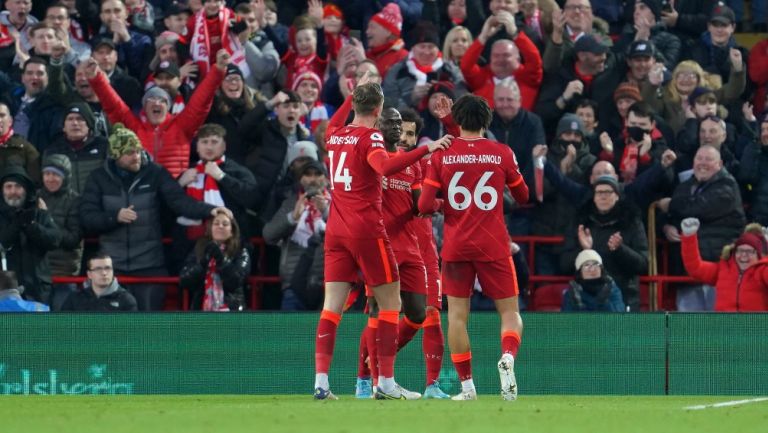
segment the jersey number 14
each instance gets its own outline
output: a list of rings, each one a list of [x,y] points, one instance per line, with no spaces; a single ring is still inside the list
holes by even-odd
[[[344,183],[344,191],[351,191],[352,176],[349,175],[349,169],[344,167],[347,155],[347,152],[341,152],[338,164],[334,172],[334,151],[329,151],[330,177],[330,185],[331,189],[335,189],[335,183]]]
[[[459,181],[464,174],[464,171],[456,171],[452,177],[448,187],[448,202],[453,209],[460,210],[467,210],[473,201],[478,209],[486,211],[494,209],[498,201],[498,192],[491,186],[486,184],[493,174],[491,171],[484,172],[477,184],[472,192],[466,187],[459,185]],[[489,201],[483,201],[487,195]]]

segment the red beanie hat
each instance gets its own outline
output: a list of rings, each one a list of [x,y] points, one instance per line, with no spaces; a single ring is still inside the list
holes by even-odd
[[[317,85],[319,91],[322,91],[323,83],[320,77],[316,73],[309,71],[305,71],[299,75],[295,76],[293,80],[292,90],[296,92],[301,82],[307,80],[314,81]]]
[[[758,257],[762,257],[763,254],[764,244],[763,240],[757,235],[753,233],[748,232],[743,234],[739,237],[735,243],[735,247],[742,245],[747,245],[753,247],[757,251]]]
[[[342,20],[344,19],[343,13],[339,7],[336,5],[331,3],[326,5],[325,5],[323,9],[323,18],[325,18],[329,16],[334,16]]]
[[[403,23],[401,12],[399,6],[395,3],[389,3],[378,13],[374,15],[371,19],[386,29],[395,36],[400,37]]]

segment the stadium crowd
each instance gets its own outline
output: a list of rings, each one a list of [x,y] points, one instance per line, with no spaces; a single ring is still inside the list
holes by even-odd
[[[649,267],[648,225],[670,244],[670,274],[692,276],[698,283],[675,286],[678,311],[768,311],[768,243],[762,229],[768,217],[768,38],[747,49],[733,37],[737,30],[766,31],[765,0],[752,0],[751,22],[744,18],[744,1],[682,0],[337,0],[187,0],[4,0],[0,23],[0,251],[4,275],[0,299],[36,301],[57,310],[160,310],[164,304],[164,284],[120,284],[112,276],[158,277],[178,275],[194,310],[235,311],[244,309],[248,275],[255,270],[251,237],[264,237],[280,276],[283,309],[318,309],[323,301],[324,235],[333,197],[328,178],[344,178],[327,166],[326,129],[362,78],[381,83],[386,107],[402,115],[401,146],[412,150],[458,132],[450,111],[455,100],[468,93],[484,97],[494,112],[486,137],[510,146],[530,193],[527,201],[504,194],[506,224],[510,236],[564,236],[564,243],[536,245],[534,269],[528,269],[525,246],[512,245],[524,306],[528,274],[574,276],[561,290],[563,310],[640,311],[640,282]],[[52,276],[87,276],[85,286],[52,283]],[[433,216],[435,243],[442,245],[442,215]],[[482,306],[483,286],[476,282],[474,306]],[[649,221],[647,207],[656,206],[657,216]]]

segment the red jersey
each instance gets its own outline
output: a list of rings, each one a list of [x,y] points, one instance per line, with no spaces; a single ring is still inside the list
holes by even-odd
[[[421,174],[420,165],[416,163],[393,175],[382,177],[383,203],[384,201],[383,212],[385,227],[392,246],[393,251],[408,251],[418,255],[420,254],[416,235],[410,222],[414,217],[414,204],[412,191],[421,189]],[[392,158],[402,151],[390,153]]]
[[[382,177],[368,163],[369,155],[379,152],[386,153],[382,134],[378,130],[354,125],[349,125],[336,129],[326,140],[332,199],[329,217],[325,234],[348,238],[371,239],[387,237],[382,214]]]
[[[433,155],[430,160],[424,182],[424,190],[418,206],[423,213],[432,210],[432,203],[437,189],[441,190],[445,201],[443,206],[445,218],[444,243],[441,255],[444,261],[494,261],[510,256],[510,240],[503,216],[503,188],[508,185],[515,199],[521,204],[528,201],[528,189],[520,173],[514,153],[508,146],[483,138],[455,138],[448,149]]]

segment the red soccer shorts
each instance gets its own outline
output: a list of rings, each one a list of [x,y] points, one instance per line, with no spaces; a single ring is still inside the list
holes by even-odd
[[[378,239],[358,239],[330,236],[326,236],[324,246],[325,255],[324,270],[324,279],[328,282],[354,282],[358,280],[358,268],[362,273],[365,284],[372,287],[400,280],[395,258],[388,239],[384,238]]]
[[[419,253],[411,253],[398,251],[395,255],[398,259],[398,268],[400,276],[400,290],[425,295],[427,294],[427,276],[425,267]]]
[[[477,261],[467,262],[443,262],[442,281],[444,293],[449,296],[467,298],[471,296],[476,276],[478,278],[484,294],[494,300],[518,296],[518,289],[515,269],[512,256],[490,262],[481,262]]]

